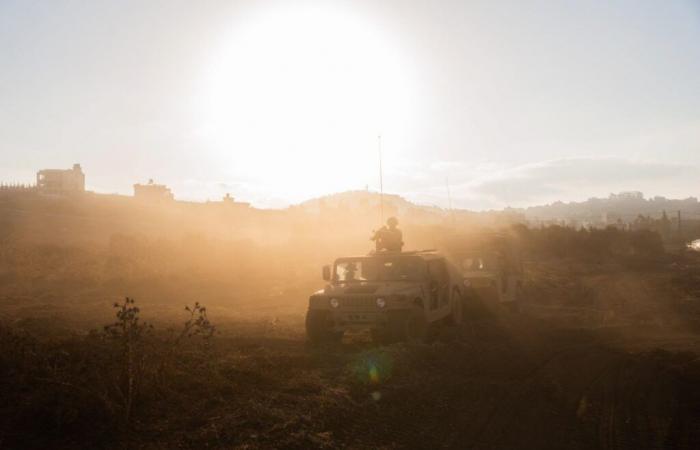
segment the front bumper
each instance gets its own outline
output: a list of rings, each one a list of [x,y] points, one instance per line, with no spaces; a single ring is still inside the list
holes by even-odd
[[[387,326],[391,317],[394,317],[410,305],[406,297],[393,295],[389,296],[371,295],[339,295],[335,296],[311,297],[309,306],[310,310],[325,310],[328,325],[335,331],[369,329],[379,329]],[[384,307],[378,307],[377,298],[385,299]],[[331,306],[331,298],[337,299],[337,306]]]
[[[333,324],[333,328],[339,330],[355,329],[374,328],[380,328],[386,326],[388,322],[388,314],[384,311],[346,311],[340,310],[331,312],[331,320]]]

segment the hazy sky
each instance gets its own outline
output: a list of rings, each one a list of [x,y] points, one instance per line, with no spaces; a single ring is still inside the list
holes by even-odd
[[[151,178],[171,186],[178,199],[217,199],[226,192],[259,206],[281,206],[331,192],[378,187],[377,135],[382,134],[385,190],[424,203],[447,205],[445,179],[449,177],[456,206],[478,209],[536,204],[558,200],[580,200],[621,190],[641,190],[650,195],[681,197],[700,195],[700,1],[672,1],[363,1],[62,1],[0,0],[0,181],[33,181],[35,170],[83,164],[90,190],[131,194],[131,184]]]

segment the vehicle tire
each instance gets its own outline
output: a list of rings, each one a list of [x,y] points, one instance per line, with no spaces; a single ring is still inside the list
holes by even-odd
[[[389,344],[405,340],[405,325],[409,311],[403,310],[387,311],[387,323],[385,327],[372,330],[372,337],[375,342],[382,344]]]
[[[519,314],[521,311],[521,306],[519,301],[517,300],[513,300],[515,301],[509,302],[505,305],[508,312],[512,314]]]
[[[452,311],[450,317],[450,322],[455,325],[460,326],[464,321],[464,306],[462,296],[458,289],[454,289],[452,296]]]
[[[483,319],[489,316],[489,309],[486,303],[487,300],[483,298],[476,292],[472,289],[466,289],[462,296],[462,309],[463,323],[470,321]]]
[[[370,330],[371,339],[375,344],[382,345],[388,344],[392,343],[395,339],[395,337],[392,333],[391,329],[387,328],[373,329]]]
[[[424,309],[416,307],[410,311],[405,320],[403,326],[403,340],[410,343],[427,342],[431,336],[430,327],[425,316]]]
[[[338,342],[342,339],[343,333],[342,331],[339,332],[333,331],[330,319],[330,312],[322,310],[309,310],[307,312],[305,325],[307,336],[310,342],[316,344],[330,342]]]
[[[524,289],[522,283],[523,282],[518,282],[516,290],[516,293],[514,301],[514,306],[512,310],[512,311],[516,313],[520,313],[522,312],[522,308],[524,295]]]

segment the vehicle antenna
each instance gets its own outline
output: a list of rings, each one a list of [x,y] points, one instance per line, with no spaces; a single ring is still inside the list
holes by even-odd
[[[448,198],[448,205],[451,217],[453,228],[455,225],[455,220],[454,211],[452,205],[451,193],[449,181],[449,176],[446,176],[446,186]]]
[[[380,223],[383,224],[384,222],[384,215],[383,192],[383,181],[382,158],[381,135],[378,135],[378,146],[379,168],[380,194]]]

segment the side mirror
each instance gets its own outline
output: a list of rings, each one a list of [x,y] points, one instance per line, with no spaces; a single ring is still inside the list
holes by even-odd
[[[328,281],[330,281],[331,277],[331,273],[330,266],[326,265],[324,267],[323,265],[322,274],[323,280]]]

